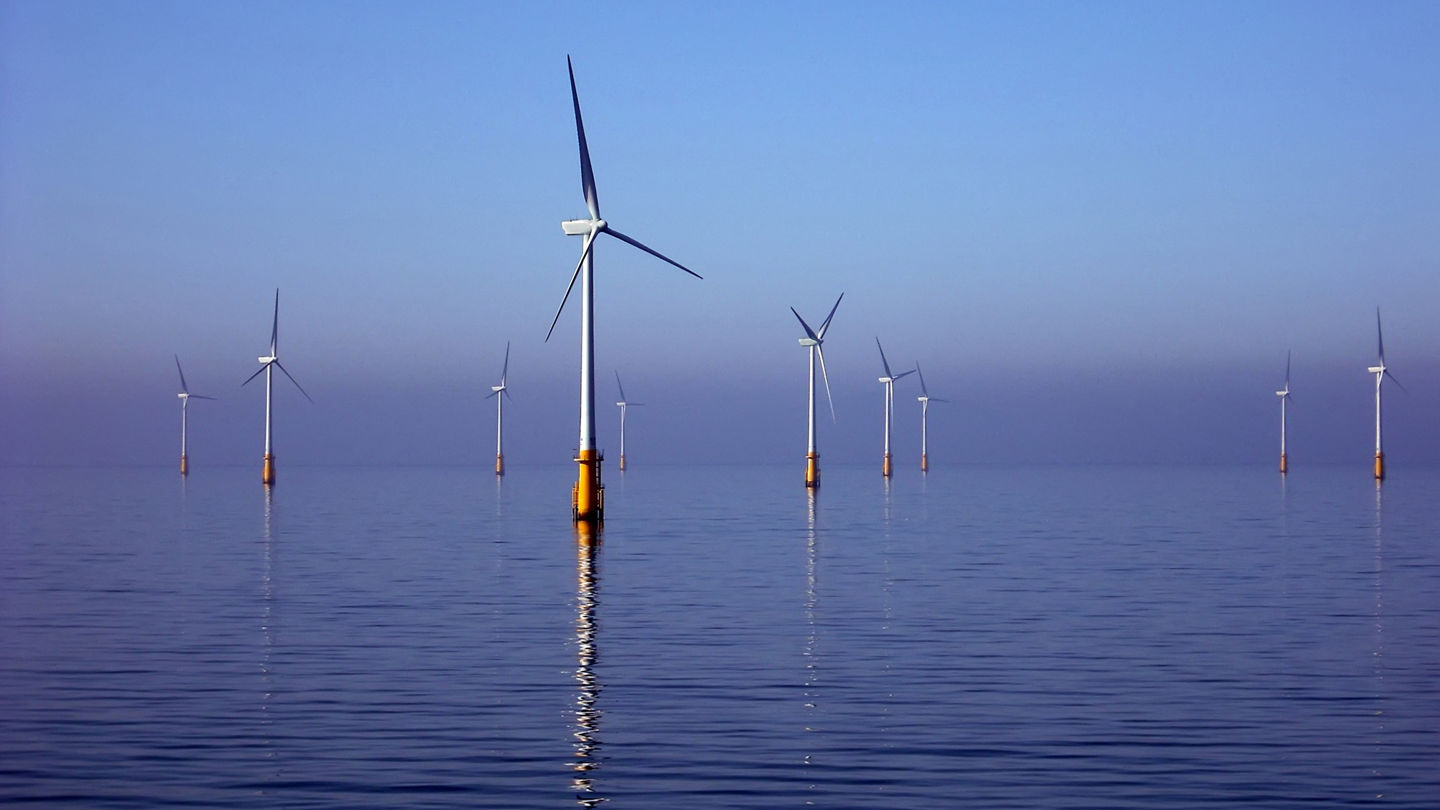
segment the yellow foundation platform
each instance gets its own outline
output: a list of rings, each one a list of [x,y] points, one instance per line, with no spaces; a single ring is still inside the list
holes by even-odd
[[[1280,457],[1279,470],[1282,474],[1288,473],[1288,462],[1286,453],[1282,453]]]
[[[807,459],[805,479],[805,484],[807,488],[817,488],[820,484],[820,471],[818,461],[818,453],[807,453]]]
[[[275,482],[275,467],[273,454],[265,454],[262,472],[262,482],[266,485],[273,485]]]
[[[922,456],[920,468],[922,472],[928,472],[928,454],[922,454]]]
[[[625,454],[622,453],[619,458],[618,468],[621,472],[625,471],[627,467],[626,458]]]
[[[1383,480],[1385,473],[1384,459],[1383,452],[1377,452],[1375,456],[1374,465],[1374,476],[1376,480]]]
[[[188,475],[188,456],[183,454],[180,458],[180,474],[184,476]]]
[[[495,466],[495,472],[497,476],[504,476],[504,461],[503,454],[497,454]]]
[[[598,523],[603,522],[604,506],[604,490],[601,470],[604,457],[593,450],[581,450],[573,460],[578,464],[578,479],[572,490],[572,521],[577,522],[585,522]]]
[[[892,464],[892,457],[890,453],[885,453],[884,456],[882,466],[882,475],[886,477],[890,477],[893,471]]]

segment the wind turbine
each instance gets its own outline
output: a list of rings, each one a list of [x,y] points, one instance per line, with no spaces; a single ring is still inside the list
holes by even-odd
[[[878,337],[876,340],[885,374],[877,379],[884,387],[884,453],[882,467],[882,475],[888,478],[892,475],[892,459],[890,447],[892,414],[893,408],[893,385],[895,381],[913,373],[915,369],[908,370],[898,374],[893,374],[889,366]]]
[[[581,282],[581,352],[579,440],[574,461],[578,463],[578,479],[572,490],[572,520],[602,523],[604,510],[601,465],[603,458],[597,451],[595,437],[593,247],[600,234],[608,234],[700,279],[697,273],[611,227],[600,215],[597,192],[585,135],[572,64],[567,56],[580,159],[582,188],[590,218],[561,222],[565,235],[584,237],[581,255],[546,338],[547,342],[578,278]]]
[[[948,400],[930,397],[924,381],[923,373],[917,361],[915,369],[922,391],[922,395],[916,399],[922,404],[922,449],[921,468],[922,472],[928,472],[928,406],[930,402],[948,402]]]
[[[640,406],[645,403],[627,401],[617,370],[615,374],[620,396],[620,400],[616,403],[620,410],[620,447],[619,470],[623,472],[627,467],[625,448],[625,430],[627,407],[632,406]]]
[[[1289,389],[1291,359],[1290,352],[1287,350],[1287,360],[1285,376],[1285,384],[1283,389],[1275,392],[1281,399],[1281,449],[1279,471],[1283,474],[1288,473],[1288,460],[1286,450],[1286,404],[1291,398],[1290,387]]]
[[[277,287],[276,291],[272,331],[268,355],[257,358],[263,366],[243,382],[242,387],[264,372],[266,381],[265,420],[265,452],[262,473],[262,482],[267,486],[275,484],[275,468],[272,441],[272,416],[273,368],[279,368],[304,396],[313,403],[309,395],[279,361],[278,354],[278,304],[279,292]]]
[[[808,421],[808,438],[805,482],[806,488],[817,488],[820,484],[820,473],[816,437],[816,400],[815,377],[816,359],[818,358],[833,421],[835,416],[822,349],[824,337],[843,296],[843,291],[818,330],[813,330],[791,306],[792,312],[800,323],[807,337],[799,338],[799,345],[809,348]]]
[[[180,474],[184,476],[188,475],[187,432],[188,410],[188,403],[190,399],[214,400],[214,397],[191,394],[188,389],[178,358],[175,354],[175,360],[180,379],[181,389],[178,396],[182,404],[182,422],[180,468]]]
[[[504,476],[503,443],[503,399],[511,398],[508,392],[506,380],[508,375],[508,356],[511,342],[507,341],[504,363],[502,367],[502,376],[499,385],[490,387],[492,392],[485,399],[496,398],[497,416],[497,452],[495,470],[497,476]]]
[[[1385,363],[1383,345],[1383,332],[1381,328],[1380,312],[1377,306],[1377,339],[1379,362],[1377,366],[1368,367],[1368,371],[1376,375],[1375,388],[1375,451],[1374,474],[1377,481],[1385,478],[1384,461],[1382,446],[1381,413],[1381,386],[1384,378],[1388,376],[1404,391],[1404,387],[1394,375],[1390,373]]]

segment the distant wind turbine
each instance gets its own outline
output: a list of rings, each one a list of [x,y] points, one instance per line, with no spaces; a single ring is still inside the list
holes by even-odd
[[[627,467],[625,448],[625,433],[627,409],[630,406],[641,406],[645,403],[627,401],[617,370],[615,373],[620,400],[616,403],[620,410],[620,447],[619,470],[623,472]]]
[[[821,372],[833,421],[835,421],[835,414],[824,360],[822,347],[825,335],[843,296],[843,291],[818,330],[812,329],[792,306],[791,311],[799,321],[807,337],[799,338],[799,345],[809,348],[808,421],[807,463],[805,478],[806,488],[817,488],[820,484],[820,473],[816,435],[816,395],[815,378],[816,360],[818,356]]]
[[[1404,391],[1404,387],[1396,377],[1390,373],[1385,363],[1383,341],[1383,333],[1381,326],[1380,311],[1377,306],[1377,339],[1379,363],[1375,366],[1369,367],[1368,371],[1376,375],[1375,386],[1375,451],[1374,474],[1376,480],[1382,480],[1385,476],[1384,458],[1382,446],[1381,403],[1381,388],[1383,380],[1387,376],[1392,380]]]
[[[266,486],[275,484],[275,467],[272,442],[272,395],[273,389],[272,368],[279,368],[307,400],[314,401],[278,360],[278,304],[279,292],[277,287],[276,293],[271,336],[268,355],[257,358],[263,366],[243,382],[242,387],[264,372],[266,381],[265,420],[265,452],[262,473],[262,481]]]
[[[189,399],[214,400],[214,397],[190,394],[177,354],[175,360],[180,379],[181,389],[178,396],[182,403],[182,422],[180,468],[180,474],[184,476],[188,475],[187,434],[188,410]]]
[[[508,366],[508,356],[511,342],[507,341],[507,345],[500,384],[491,387],[492,394],[487,395],[486,399],[496,397],[497,417],[497,450],[495,468],[496,476],[504,476],[503,439],[503,399],[508,398],[514,399],[509,395],[507,386]]]
[[[915,369],[923,394],[916,399],[922,404],[922,447],[921,468],[922,472],[928,472],[928,406],[930,402],[948,402],[948,400],[929,397],[923,374],[917,360]]]
[[[881,357],[884,375],[877,379],[884,387],[884,452],[882,466],[882,475],[889,478],[892,474],[892,459],[890,447],[892,414],[893,410],[893,385],[895,381],[913,373],[915,369],[908,370],[897,374],[892,373],[880,342],[877,336],[876,341]]]
[[[1281,399],[1281,440],[1280,445],[1281,451],[1280,456],[1279,471],[1285,475],[1288,471],[1288,459],[1286,449],[1286,404],[1291,399],[1290,384],[1291,355],[1287,350],[1287,358],[1284,389],[1275,392]]]
[[[562,228],[567,235],[584,237],[581,255],[546,339],[553,330],[578,277],[581,281],[581,346],[579,442],[574,460],[579,464],[577,481],[572,491],[572,520],[598,523],[603,521],[603,487],[601,471],[602,458],[596,448],[595,431],[593,246],[600,234],[608,234],[700,279],[697,273],[609,226],[608,222],[601,218],[592,166],[585,135],[572,64],[567,56],[579,148],[582,188],[590,218],[562,222]]]

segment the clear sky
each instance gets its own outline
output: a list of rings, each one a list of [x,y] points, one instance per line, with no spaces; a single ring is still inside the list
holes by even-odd
[[[805,354],[789,306],[818,320],[844,290],[826,350],[840,423],[822,425],[822,453],[833,462],[878,459],[880,435],[879,335],[894,365],[921,362],[933,394],[953,400],[931,409],[932,456],[953,461],[1274,461],[1285,351],[1294,349],[1291,459],[1369,464],[1375,306],[1385,313],[1387,360],[1410,392],[1385,389],[1390,466],[1440,460],[1440,3],[1167,3],[339,3],[0,2],[0,464],[170,463],[178,452],[177,353],[194,391],[223,398],[192,406],[192,463],[259,463],[264,388],[239,386],[267,347],[272,296],[281,288],[281,357],[317,402],[283,389],[277,398],[277,454],[283,463],[491,463],[494,402],[483,401],[512,340],[508,454],[516,462],[565,461],[575,441],[578,312],[568,309],[550,343],[542,342],[580,248],[558,225],[584,213],[564,57],[573,56],[603,213],[617,227],[698,271],[702,282],[610,239],[596,248],[601,447],[616,451],[613,369],[636,401],[627,437],[633,459],[797,462],[804,457]],[[918,455],[918,394],[909,377],[897,386],[896,453]]]

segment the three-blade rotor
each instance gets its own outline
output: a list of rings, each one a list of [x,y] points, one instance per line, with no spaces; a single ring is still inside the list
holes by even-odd
[[[508,393],[507,378],[508,380],[508,356],[510,352],[510,343],[508,340],[502,368],[502,374],[500,384],[491,388],[492,393],[486,396],[485,399],[491,398],[503,392],[506,398],[513,400],[513,396]]]
[[[702,278],[698,273],[636,240],[614,229],[601,217],[593,169],[584,130],[580,105],[571,59],[567,56],[573,107],[575,115],[580,162],[582,190],[590,217],[588,221],[577,221],[566,223],[567,233],[585,236],[581,255],[572,274],[567,290],[547,332],[546,341],[550,338],[586,261],[590,257],[594,243],[600,234],[608,234],[665,262],[697,278]]]
[[[1284,388],[1275,393],[1284,400],[1293,400],[1290,389],[1291,352],[1287,350],[1287,358],[1284,382]]]
[[[272,365],[280,370],[295,386],[305,398],[313,403],[313,399],[283,365],[278,360],[278,304],[279,292],[277,288],[275,298],[274,313],[272,323],[272,333],[270,343],[270,355],[258,359],[262,364],[261,368],[245,380],[241,385],[244,386],[264,372]]]
[[[191,394],[188,390],[188,386],[186,382],[180,362],[178,359],[178,355],[174,355],[174,357],[179,374],[181,386],[179,397],[183,399],[190,399],[215,400],[215,397]]]
[[[922,396],[916,398],[920,400],[932,402],[948,402],[948,400],[939,398],[934,398],[929,395],[921,369],[917,361],[914,368],[922,390]]]
[[[628,401],[623,389],[623,385],[617,371],[616,370],[615,376],[620,399],[616,404],[622,407],[643,405],[644,403]]]
[[[876,343],[880,353],[885,374],[883,378],[881,378],[880,382],[893,382],[902,378],[912,373],[914,373],[915,369],[908,370],[898,374],[893,374],[884,353],[878,337],[876,337]]]
[[[812,347],[818,357],[826,392],[827,400],[832,416],[832,422],[838,421],[836,417],[823,354],[823,345],[824,337],[843,297],[844,293],[842,292],[818,330],[813,330],[792,306],[790,309],[800,323],[807,337],[800,340],[802,346]]]

